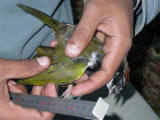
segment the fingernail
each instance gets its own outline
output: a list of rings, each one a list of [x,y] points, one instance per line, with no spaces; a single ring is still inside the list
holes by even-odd
[[[8,86],[12,86],[12,84],[10,80],[8,83]]]
[[[14,84],[18,84],[14,81],[11,81],[13,85]]]
[[[9,81],[8,82],[8,86],[11,86],[16,84],[17,83],[11,80]]]
[[[72,56],[74,57],[75,56],[79,53],[79,51],[78,47],[72,44],[68,44],[70,45],[67,45],[66,49],[67,53],[68,53]]]
[[[42,66],[46,66],[48,63],[48,57],[44,56],[42,57],[40,57],[36,58],[38,63]]]

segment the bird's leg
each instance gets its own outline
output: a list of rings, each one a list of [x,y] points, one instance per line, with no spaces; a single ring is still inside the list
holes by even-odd
[[[59,87],[58,85],[55,85],[57,93],[58,93]]]
[[[63,94],[59,97],[67,98],[67,97],[70,93],[73,87],[73,84],[69,84],[67,87],[67,90],[63,92]]]

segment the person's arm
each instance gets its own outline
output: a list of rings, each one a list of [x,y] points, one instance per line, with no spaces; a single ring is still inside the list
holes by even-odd
[[[51,119],[55,116],[54,115],[53,113],[37,111],[37,110],[29,108],[23,108],[22,106],[15,104],[10,100],[9,96],[9,92],[16,93],[27,93],[27,91],[24,86],[17,84],[16,84],[12,81],[9,79],[25,78],[33,76],[38,74],[42,72],[46,69],[47,69],[50,63],[49,60],[49,58],[45,57],[41,57],[41,58],[29,60],[12,60],[0,59],[0,107],[0,119],[5,120],[53,120]],[[38,86],[34,86],[32,90],[32,94],[37,95],[42,95],[46,96],[57,97],[57,95],[55,87],[52,83],[49,83],[46,87]]]

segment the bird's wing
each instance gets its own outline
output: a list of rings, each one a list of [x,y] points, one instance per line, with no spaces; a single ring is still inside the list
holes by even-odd
[[[51,65],[47,70],[36,76],[30,78],[19,80],[18,82],[25,85],[45,85],[50,82],[51,82],[58,85],[65,85],[71,83],[72,83],[83,75],[85,71],[86,63],[84,60],[72,60],[70,61],[66,61],[66,62],[64,61],[57,64]]]

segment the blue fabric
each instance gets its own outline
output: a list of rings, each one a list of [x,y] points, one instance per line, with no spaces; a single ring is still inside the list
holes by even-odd
[[[54,37],[50,29],[46,26],[45,27],[43,23],[32,16],[24,12],[19,8],[15,5],[18,3],[21,3],[32,7],[41,10],[50,15],[52,14],[60,1],[61,0],[36,0],[32,1],[24,0],[9,0],[5,1],[0,1],[0,58],[13,59],[23,59],[31,57],[34,52],[35,47],[41,44],[44,45],[49,45],[49,41],[50,41],[55,38]],[[160,9],[160,0],[142,0],[142,12],[137,18],[135,29],[135,35],[136,35],[141,31],[145,24],[147,24],[159,13]],[[69,0],[64,0],[63,4],[59,7],[53,17],[58,20],[64,22],[73,23],[70,2]]]
[[[160,11],[160,0],[142,0],[142,12],[138,17],[137,15],[135,30],[135,35],[136,35],[142,30],[145,25],[151,22]]]
[[[31,57],[33,55],[35,47],[41,44],[44,45],[49,45],[49,42],[54,39],[54,38],[53,34],[51,30],[48,26],[44,26],[44,24],[40,21],[34,17],[26,13],[16,6],[17,3],[21,3],[40,10],[48,14],[48,15],[52,15],[60,0],[30,0],[32,1],[24,0],[8,0],[6,1],[0,1],[0,58],[13,59],[23,59]],[[73,24],[72,13],[70,4],[70,0],[65,0],[60,6],[55,13],[53,17],[57,20],[60,21],[71,23]]]

